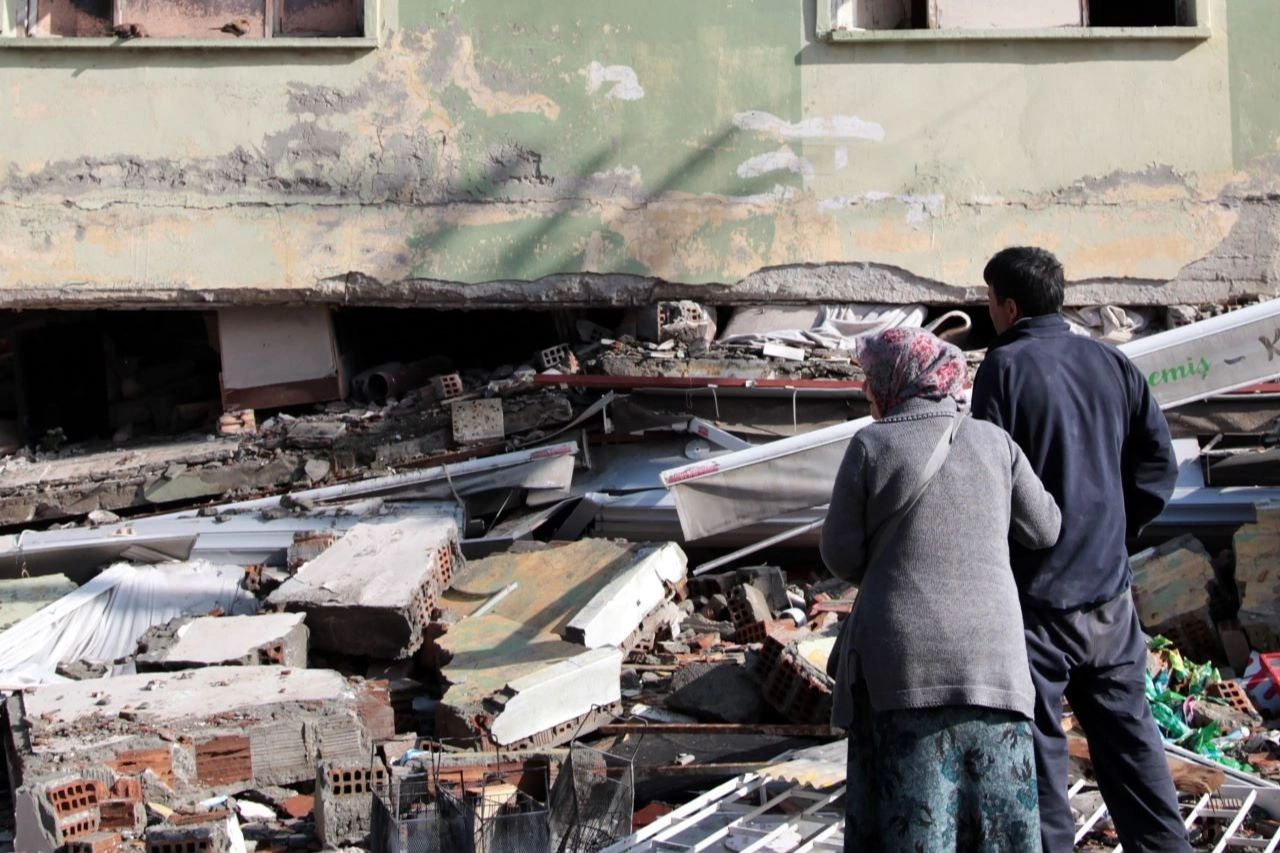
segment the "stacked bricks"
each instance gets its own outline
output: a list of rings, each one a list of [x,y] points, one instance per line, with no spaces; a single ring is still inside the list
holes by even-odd
[[[372,811],[375,795],[386,792],[388,781],[388,773],[384,765],[376,762],[369,767],[326,762],[317,768],[315,810],[317,830],[321,841],[330,847],[351,841],[362,842],[371,832]]]

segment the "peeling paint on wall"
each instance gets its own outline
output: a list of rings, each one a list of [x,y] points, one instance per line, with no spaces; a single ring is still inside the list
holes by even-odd
[[[738,166],[737,173],[740,177],[755,177],[777,171],[787,171],[808,176],[814,175],[815,170],[813,164],[795,154],[789,147],[784,146],[780,149],[750,158]]]
[[[734,125],[741,129],[771,134],[783,139],[823,138],[828,139],[863,139],[873,141],[884,141],[886,132],[879,124],[853,116],[841,115],[811,118],[798,122],[788,122],[774,115],[759,111],[748,111],[734,116]]]
[[[0,150],[0,303],[166,300],[354,299],[407,303],[454,282],[476,294],[513,292],[523,282],[607,282],[617,275],[687,285],[721,284],[784,299],[789,292],[882,301],[970,299],[987,255],[1009,243],[1040,242],[1060,254],[1075,284],[1072,297],[1149,304],[1275,291],[1280,269],[1280,125],[1273,116],[1280,66],[1261,40],[1236,29],[1280,30],[1280,9],[1214,4],[1213,38],[1199,42],[1011,42],[831,45],[805,38],[801,9],[769,0],[652,0],[647,4],[553,0],[522,6],[424,0],[385,7],[382,45],[371,52],[1,51],[0,127],[20,127]]]
[[[606,67],[594,60],[587,68],[587,87],[589,92],[595,93],[608,84],[612,84],[603,92],[606,98],[628,101],[638,100],[644,97],[644,89],[640,84],[635,69],[622,65],[614,65]]]

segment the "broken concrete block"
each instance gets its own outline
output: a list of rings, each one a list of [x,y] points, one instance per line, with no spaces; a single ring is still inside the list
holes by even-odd
[[[637,339],[660,344],[668,340],[689,345],[699,341],[709,342],[715,339],[717,328],[715,309],[689,300],[682,300],[673,302],[662,302],[630,310],[623,325],[634,325]]]
[[[319,530],[315,531],[301,531],[294,534],[293,541],[288,549],[286,557],[286,565],[290,574],[294,573],[306,563],[316,558],[340,539],[342,534],[332,530]]]
[[[406,658],[421,646],[424,628],[431,622],[441,596],[462,561],[455,521],[449,517],[414,516],[405,518],[372,520],[355,525],[340,540],[306,565],[267,598],[274,609],[305,613],[313,649],[385,659]]]
[[[451,407],[453,435],[454,441],[463,445],[489,440],[499,440],[504,437],[503,414],[503,401],[497,398],[454,402]]]
[[[785,573],[778,566],[766,566],[743,567],[735,573],[739,583],[748,583],[764,593],[770,609],[774,611],[779,611],[793,606],[787,594],[787,581]]]
[[[570,620],[565,631],[565,639],[592,648],[603,646],[622,646],[646,615],[670,597],[669,586],[677,583],[687,575],[687,557],[675,543],[666,543],[657,547],[640,549],[632,563],[625,567]]]
[[[226,811],[207,816],[207,818],[197,822],[175,824],[165,823],[150,828],[145,832],[146,853],[243,853],[247,848],[237,818]],[[195,816],[197,819],[206,818],[206,816]]]
[[[148,799],[202,799],[215,794],[269,785],[289,785],[314,780],[316,759],[355,762],[368,758],[372,740],[365,719],[381,694],[369,692],[367,683],[349,680],[332,671],[267,667],[208,667],[176,673],[152,673],[116,677],[109,680],[50,685],[10,696],[4,707],[10,754],[14,755],[25,816],[18,819],[24,842],[36,843],[50,823],[39,816],[57,809],[50,797],[47,779],[63,783],[68,772],[101,773],[104,766],[118,774],[140,778]],[[90,809],[95,821],[81,827],[86,832],[100,829],[100,786]],[[74,796],[90,797],[85,790]]]
[[[320,482],[327,478],[333,466],[329,461],[321,459],[309,459],[304,465],[304,474],[309,484],[314,484]]]
[[[1201,543],[1194,536],[1184,535],[1136,554],[1130,559],[1134,603],[1144,627],[1153,628],[1201,611],[1207,611],[1211,588],[1215,581],[1211,557]]]
[[[322,763],[317,769],[315,811],[317,829],[320,840],[329,848],[348,843],[363,843],[370,832],[374,796],[386,790],[388,782],[388,770],[379,761],[371,764],[367,760],[361,764]]]
[[[684,613],[670,601],[672,578],[683,579],[686,559],[677,546],[640,546],[596,538],[522,552],[507,552],[470,562],[441,600],[452,625],[426,649],[425,660],[450,685],[436,711],[437,736],[491,738],[504,746],[525,741],[537,746],[550,746],[572,737],[577,724],[620,700],[621,647],[638,646],[663,624],[678,622]],[[481,616],[469,615],[515,582],[519,584]],[[601,654],[584,653],[583,644],[600,644]]]
[[[274,664],[295,667],[306,667],[308,630],[301,613],[277,613],[251,616],[209,617],[178,619],[150,629],[140,639],[136,665],[139,672],[176,670],[207,666],[253,666]]]
[[[331,421],[297,420],[290,423],[286,430],[286,446],[304,449],[321,450],[331,448],[347,431],[347,424],[342,421]]]
[[[679,668],[672,677],[671,692],[665,703],[667,708],[692,715],[701,720],[718,721],[728,723],[745,723],[761,721],[769,709],[758,682],[744,666],[734,663],[692,663]]]

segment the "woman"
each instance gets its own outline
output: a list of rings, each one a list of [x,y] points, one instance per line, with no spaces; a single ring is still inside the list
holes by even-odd
[[[1053,546],[1060,528],[1060,512],[1011,438],[997,426],[964,417],[957,404],[967,372],[961,351],[922,330],[898,328],[867,338],[858,350],[875,423],[854,434],[838,473],[820,545],[824,562],[835,575],[859,586],[857,602],[839,651],[834,723],[850,731],[845,851],[1040,853],[1040,839],[1031,727],[1034,693],[1028,670],[1017,587],[1009,564],[1008,537],[1034,549]]]

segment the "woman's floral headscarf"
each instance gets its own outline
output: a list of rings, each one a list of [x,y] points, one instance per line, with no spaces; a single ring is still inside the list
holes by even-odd
[[[962,351],[920,328],[897,327],[863,338],[858,347],[858,356],[866,378],[866,388],[875,399],[883,416],[907,400],[917,398],[939,401],[947,397],[960,398],[966,377],[966,365]]]

